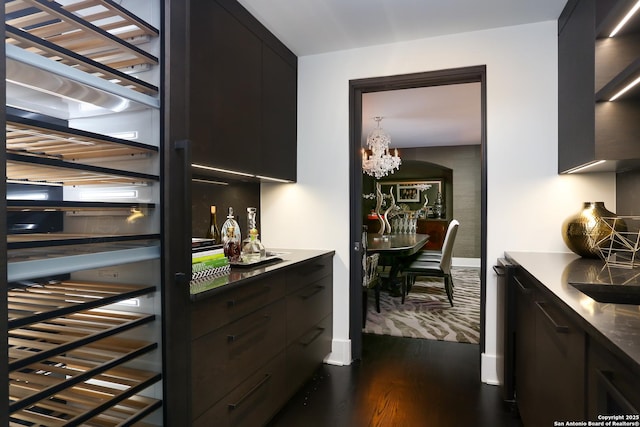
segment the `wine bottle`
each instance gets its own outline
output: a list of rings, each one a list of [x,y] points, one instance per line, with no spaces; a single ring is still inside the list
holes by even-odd
[[[212,205],[210,208],[210,222],[206,237],[210,239],[213,239],[215,243],[221,243],[220,231],[219,230],[217,224],[216,210],[216,206]]]

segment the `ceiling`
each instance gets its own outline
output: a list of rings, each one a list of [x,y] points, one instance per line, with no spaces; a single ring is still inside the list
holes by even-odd
[[[433,146],[476,145],[481,143],[481,91],[480,82],[409,89],[364,93],[362,97],[362,146],[366,146],[366,136],[376,127],[375,116],[383,117],[381,127],[391,136],[391,148],[403,148]]]
[[[294,0],[237,0],[298,56],[303,56],[431,37],[553,20],[558,18],[567,0]],[[391,135],[392,147],[402,148],[422,146],[480,144],[480,85],[476,83],[370,93],[363,95],[363,144],[369,131],[375,126],[374,116],[383,116],[382,127]]]
[[[237,0],[299,57],[328,52],[465,32],[553,20],[558,18],[567,0],[268,0]]]

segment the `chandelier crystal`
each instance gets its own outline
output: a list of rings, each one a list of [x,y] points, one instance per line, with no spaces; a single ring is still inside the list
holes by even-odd
[[[389,136],[380,126],[381,117],[375,117],[374,119],[377,123],[377,127],[368,135],[367,140],[368,149],[372,152],[369,157],[364,147],[362,150],[362,164],[363,172],[378,179],[383,177],[390,173],[394,173],[394,170],[399,168],[401,161],[398,155],[398,150],[396,149],[394,155],[389,154],[389,145],[391,141]]]

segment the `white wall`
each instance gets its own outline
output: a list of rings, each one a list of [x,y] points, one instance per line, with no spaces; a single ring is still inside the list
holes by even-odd
[[[312,248],[335,249],[334,270],[334,347],[328,362],[347,365],[351,360],[349,333],[349,258],[351,247],[349,240],[349,80],[480,65],[487,66],[487,141],[488,189],[486,307],[486,347],[482,365],[482,380],[489,383],[496,382],[496,308],[495,275],[490,267],[507,250],[567,252],[559,233],[562,220],[580,209],[584,201],[603,201],[610,209],[615,207],[615,174],[557,176],[557,81],[556,22],[539,23],[303,57],[299,58],[298,151],[298,184],[266,184],[262,186],[262,237],[267,247]]]

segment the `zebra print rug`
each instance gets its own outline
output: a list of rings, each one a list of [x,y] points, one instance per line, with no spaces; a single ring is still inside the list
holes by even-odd
[[[453,307],[449,304],[443,284],[443,279],[437,278],[418,277],[410,292],[405,299],[405,303],[401,304],[401,297],[391,297],[383,290],[380,296],[381,313],[376,313],[374,292],[369,292],[368,309],[364,333],[398,336],[467,343],[479,344],[480,330],[480,268],[452,267],[452,273],[454,284]]]

